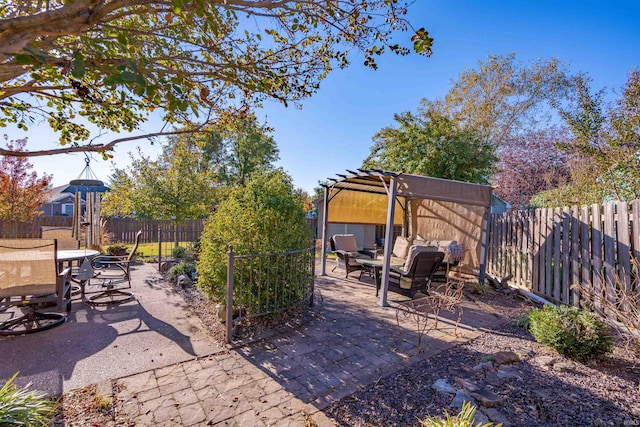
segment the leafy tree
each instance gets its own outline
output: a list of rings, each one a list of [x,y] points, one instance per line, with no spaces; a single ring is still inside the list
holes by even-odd
[[[272,130],[264,125],[259,125],[254,119],[243,119],[223,130],[218,130],[215,137],[220,138],[220,152],[217,158],[219,166],[218,180],[227,185],[244,185],[251,174],[257,170],[272,168],[275,161],[279,160],[279,151],[273,137],[268,134]]]
[[[461,73],[443,100],[435,103],[445,116],[454,118],[466,129],[471,129],[486,143],[499,147],[513,135],[523,129],[531,129],[542,119],[546,119],[545,111],[570,94],[571,84],[564,66],[556,59],[533,62],[527,65],[517,61],[515,52],[507,55],[497,56],[489,56],[486,61],[480,61],[476,69],[468,69]],[[427,108],[433,108],[428,101],[422,101]]]
[[[172,137],[158,158],[155,162],[139,150],[138,157],[132,157],[132,163],[128,170],[133,186],[130,202],[133,209],[137,216],[143,216],[165,220],[172,220],[176,225],[187,219],[206,217],[212,206],[215,199],[216,187],[214,172],[203,160],[206,156],[200,156],[200,151],[197,145],[188,136]]]
[[[110,191],[105,193],[102,198],[101,207],[102,215],[106,216],[127,217],[134,216],[135,212],[133,201],[135,197],[133,192],[134,188],[132,177],[127,174],[126,170],[116,168],[111,176],[109,185]]]
[[[30,221],[36,216],[42,214],[41,207],[47,202],[49,194],[48,188],[51,181],[51,175],[44,174],[40,178],[35,171],[29,172],[33,165],[25,157],[4,156],[0,160],[0,219],[14,221]],[[7,144],[7,150],[11,152],[23,152],[27,142],[27,138],[8,142],[8,138],[5,134],[5,140]]]
[[[229,245],[233,245],[234,252],[241,255],[273,253],[301,249],[312,246],[311,233],[306,223],[303,202],[299,194],[295,191],[290,177],[281,169],[270,171],[257,171],[244,187],[235,187],[219,205],[211,217],[206,221],[201,240],[202,251],[197,266],[199,274],[198,286],[220,302],[224,300],[226,285],[227,253]]]
[[[569,138],[568,130],[561,128],[551,127],[543,130],[533,130],[509,137],[498,151],[498,157],[500,158],[499,171],[492,180],[497,187],[495,193],[516,207],[528,205],[532,196],[543,191],[553,190],[568,183],[572,179],[568,161],[570,156],[558,147],[559,142],[567,142]]]
[[[127,171],[117,170],[112,177],[111,190],[105,197],[103,204],[103,213],[120,216],[131,215],[169,220],[179,223],[186,219],[206,217],[218,200],[222,198],[229,187],[243,185],[249,175],[257,170],[270,170],[277,159],[278,147],[265,126],[260,126],[253,120],[245,119],[236,124],[196,134],[170,137],[161,155],[154,161],[139,150],[138,157],[132,156],[132,164]]]
[[[430,109],[421,111],[418,116],[410,113],[394,116],[399,126],[395,128],[384,128],[373,137],[374,143],[371,153],[363,163],[363,168],[392,170],[440,178],[487,184],[492,173],[494,164],[497,160],[492,145],[482,141],[473,131],[460,130],[456,122],[442,115],[437,111]]]
[[[411,50],[394,42],[393,32],[410,31],[413,51],[427,56],[431,54],[432,40],[424,29],[414,31],[405,18],[407,5],[394,0],[278,1],[127,0],[115,1],[79,0],[16,0],[0,6],[0,127],[12,123],[25,130],[35,120],[44,119],[59,136],[60,147],[47,150],[13,153],[25,156],[84,151],[108,152],[114,145],[127,140],[195,131],[197,121],[205,127],[215,120],[224,122],[233,117],[244,116],[266,99],[275,99],[283,103],[298,102],[312,95],[318,88],[321,80],[335,67],[347,67],[350,52],[356,51],[363,55],[365,65],[376,69],[375,57],[386,50],[405,55]],[[143,131],[149,113],[159,111],[164,121],[176,125],[177,130],[166,128],[97,144],[87,122],[98,129],[94,133]]]
[[[640,94],[640,70],[636,69],[631,72],[627,81],[622,89],[620,98],[610,107],[604,101],[605,90],[591,93],[590,80],[584,76],[577,76],[572,80],[575,88],[575,95],[569,104],[560,109],[561,116],[573,132],[575,139],[563,147],[569,152],[583,159],[582,168],[576,169],[576,174],[579,174],[584,187],[590,187],[600,203],[603,199],[628,200],[640,198],[640,160],[638,156],[640,152],[640,102],[638,98]],[[575,191],[580,194],[584,189]]]
[[[313,200],[315,200],[319,198],[322,199],[324,198],[325,190],[323,186],[328,184],[328,180],[318,180],[318,186],[314,188]]]

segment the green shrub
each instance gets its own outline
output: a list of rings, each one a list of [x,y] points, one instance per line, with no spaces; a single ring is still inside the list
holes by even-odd
[[[526,313],[528,314],[523,314],[516,317],[513,321],[513,323],[517,326],[527,330],[531,329],[530,328],[530,323],[529,314],[531,313]]]
[[[184,261],[184,260],[177,263],[171,267],[167,273],[168,280],[173,281],[177,279],[181,275],[186,275],[191,278],[192,273],[196,271],[196,267],[194,263],[190,261]]]
[[[180,246],[176,246],[172,248],[171,253],[172,257],[178,259],[182,259],[186,257],[187,253],[187,251],[185,247]]]
[[[227,196],[218,206],[214,214],[206,221],[201,238],[201,251],[197,265],[199,275],[198,286],[215,301],[224,301],[226,290],[226,281],[229,245],[233,245],[234,253],[238,255],[265,254],[304,249],[313,245],[311,231],[306,222],[303,200],[295,190],[289,176],[281,170],[258,173],[243,187],[232,189]],[[275,283],[282,283],[285,279],[285,263],[275,263],[270,267],[269,280]],[[262,296],[246,294],[241,296],[243,305],[248,306],[250,301],[261,300]],[[239,268],[237,274],[249,274],[247,269],[242,273]],[[283,272],[276,271],[275,265]]]
[[[530,331],[536,340],[551,347],[566,356],[580,359],[607,353],[612,350],[612,340],[607,325],[601,321],[592,313],[565,306],[554,307],[549,304],[540,309],[533,309],[529,315]]]
[[[494,425],[493,423],[480,424],[482,423],[473,424],[476,411],[476,407],[472,406],[470,402],[465,402],[459,414],[453,417],[446,411],[444,412],[445,418],[444,420],[434,417],[428,417],[424,420],[420,420],[421,426],[426,427],[490,427]],[[502,423],[495,426],[498,427],[502,426]]]
[[[23,388],[18,388],[13,382],[18,374],[16,373],[0,390],[0,426],[12,426],[16,425],[37,426],[48,426],[53,410],[54,406],[52,401],[46,398],[46,394],[35,391],[29,391],[28,386]]]

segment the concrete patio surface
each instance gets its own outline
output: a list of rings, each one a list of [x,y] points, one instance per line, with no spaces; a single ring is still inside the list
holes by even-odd
[[[0,339],[0,352],[9,363],[0,369],[0,379],[8,378],[19,369],[22,381],[32,381],[36,387],[54,393],[98,382],[100,393],[112,393],[118,409],[115,425],[158,426],[208,426],[212,425],[243,426],[304,426],[310,419],[321,427],[335,424],[323,414],[322,409],[365,385],[476,336],[483,330],[491,328],[503,320],[471,302],[464,302],[464,315],[456,337],[452,320],[442,320],[437,331],[430,332],[422,341],[422,352],[418,352],[415,319],[397,314],[398,303],[407,298],[389,293],[390,307],[379,307],[373,285],[357,281],[357,273],[348,279],[332,274],[316,278],[316,294],[313,320],[298,328],[281,328],[269,338],[235,347],[220,347],[209,338],[199,319],[191,315],[185,304],[169,285],[162,282],[152,265],[143,265],[134,270],[134,289],[138,301],[111,308],[95,308],[76,303],[69,324],[29,336]]]
[[[20,372],[16,384],[22,385],[31,382],[34,388],[54,396],[71,389],[162,367],[213,353],[222,349],[206,332],[200,319],[190,311],[184,301],[171,285],[164,281],[154,264],[137,264],[132,267],[132,287],[136,300],[119,305],[103,306],[94,306],[81,302],[78,296],[72,300],[72,309],[65,323],[52,329],[28,335],[11,337],[0,337],[0,358],[4,363],[0,364],[0,383],[8,380],[14,373]],[[100,291],[99,281],[87,287],[88,292]],[[0,313],[0,322],[5,314]]]

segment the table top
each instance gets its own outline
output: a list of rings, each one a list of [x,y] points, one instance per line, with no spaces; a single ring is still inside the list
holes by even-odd
[[[355,261],[361,264],[366,266],[377,267],[382,267],[382,266],[384,262],[384,258],[380,257],[382,258],[373,259],[363,258],[356,258]],[[405,264],[401,263],[394,263],[392,259],[389,265],[394,266],[401,266]]]
[[[57,250],[57,257],[58,261],[69,261],[80,260],[86,258],[92,258],[100,254],[100,252],[96,250],[88,249],[80,249],[76,250]]]

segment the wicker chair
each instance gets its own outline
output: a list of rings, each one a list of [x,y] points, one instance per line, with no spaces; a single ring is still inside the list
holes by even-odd
[[[0,239],[0,302],[5,308],[13,306],[23,309],[24,315],[18,316],[16,311],[6,309],[2,314],[3,319],[0,324],[0,335],[21,335],[45,330],[61,324],[65,321],[67,315],[60,312],[71,310],[70,288],[70,269],[66,269],[58,274],[58,264],[56,255],[57,247],[56,240],[32,239]],[[50,311],[43,312],[44,308]]]
[[[134,295],[131,291],[125,290],[131,288],[131,280],[130,267],[138,247],[142,232],[141,230],[136,234],[135,245],[127,256],[120,256],[100,255],[94,258],[92,262],[94,273],[93,279],[97,279],[102,281],[101,285],[104,290],[89,297],[86,302],[97,305],[127,302],[134,299]],[[115,286],[122,283],[127,283],[123,286]]]

